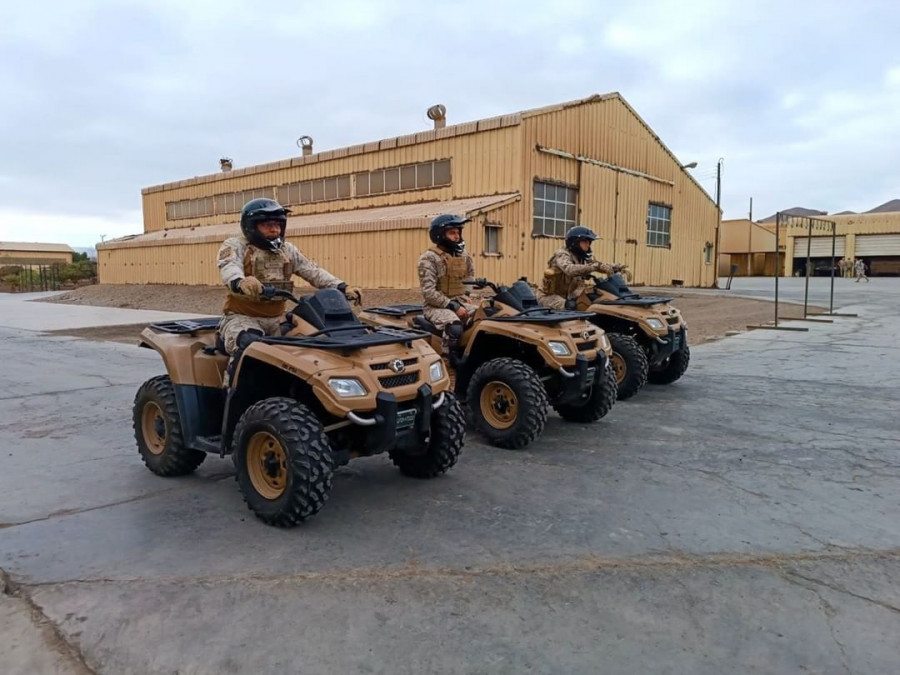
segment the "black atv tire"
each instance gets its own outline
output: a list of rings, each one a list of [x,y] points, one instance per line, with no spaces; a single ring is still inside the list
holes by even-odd
[[[611,409],[615,403],[617,394],[616,378],[612,368],[608,366],[605,370],[605,374],[600,374],[592,388],[590,395],[585,401],[578,404],[567,403],[555,405],[554,408],[565,421],[576,423],[593,423],[605,416]]]
[[[331,491],[334,463],[330,445],[320,422],[305,406],[290,398],[272,397],[255,403],[243,413],[234,432],[233,449],[237,483],[248,507],[262,522],[279,527],[290,527],[313,516],[322,509]]]
[[[682,348],[670,356],[665,365],[659,370],[651,371],[648,375],[648,381],[653,384],[665,385],[670,384],[680,379],[687,369],[690,361],[690,352],[689,347],[686,343]]]
[[[621,381],[617,385],[617,394],[618,400],[625,400],[633,396],[647,383],[649,367],[648,358],[640,344],[631,336],[618,333],[607,333],[614,352],[613,359],[620,358],[620,364],[624,371]],[[613,369],[614,374],[618,380],[615,369]]]
[[[174,387],[168,375],[162,375],[151,378],[140,387],[135,397],[133,412],[133,427],[140,455],[147,468],[155,474],[164,477],[187,475],[196,470],[206,457],[206,453],[185,447]]]
[[[491,445],[508,449],[521,449],[535,440],[540,434],[545,426],[548,414],[549,400],[544,386],[536,372],[524,362],[513,358],[496,358],[481,365],[472,376],[468,389],[467,398],[475,428],[483,434]],[[482,405],[483,390],[491,383],[496,383],[513,397],[515,409],[511,417],[504,411],[493,411],[488,404],[489,414],[495,416],[494,423],[488,420]],[[500,420],[497,415],[509,417],[508,425],[504,426],[507,420]]]
[[[466,422],[463,409],[457,397],[448,391],[444,393],[445,399],[441,406],[432,411],[430,439],[424,452],[417,454],[411,454],[393,449],[389,454],[392,461],[404,475],[416,478],[429,479],[444,473],[456,464],[465,439]]]

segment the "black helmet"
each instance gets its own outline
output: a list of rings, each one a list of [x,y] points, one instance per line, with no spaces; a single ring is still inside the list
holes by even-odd
[[[459,242],[451,242],[445,239],[445,233],[448,229],[455,228],[462,230],[465,223],[470,222],[470,219],[464,217],[451,214],[442,214],[437,216],[431,221],[429,229],[429,236],[432,242],[442,249],[453,254],[459,254],[463,252],[465,247],[464,241],[461,237]]]
[[[275,200],[264,198],[257,198],[246,203],[241,210],[240,226],[244,235],[249,242],[259,248],[273,250],[279,250],[283,244],[286,229],[287,215],[291,211],[283,207]],[[279,221],[281,226],[279,236],[273,240],[269,240],[260,233],[257,228],[258,223],[272,220]]]
[[[592,230],[583,226],[576,226],[569,229],[565,237],[566,248],[582,261],[591,258],[591,251],[582,251],[578,244],[581,240],[588,239],[591,243],[598,238]]]

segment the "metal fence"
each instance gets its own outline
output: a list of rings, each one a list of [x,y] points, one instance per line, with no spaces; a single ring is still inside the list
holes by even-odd
[[[96,264],[92,264],[92,274],[84,276],[81,270],[73,279],[71,265],[61,264],[49,265],[11,266],[4,267],[0,276],[0,282],[3,291],[12,292],[36,292],[61,290],[87,284],[96,283]]]

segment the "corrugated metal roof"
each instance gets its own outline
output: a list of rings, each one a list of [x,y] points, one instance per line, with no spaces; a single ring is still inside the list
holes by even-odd
[[[227,172],[219,172],[147,187],[142,189],[142,195],[177,187],[184,187],[196,184],[285,168],[285,163],[289,161],[289,166],[296,166],[334,159],[340,157],[378,151],[395,147],[495,129],[520,125],[522,119],[555,112],[568,108],[604,100],[617,99],[624,100],[618,92],[603,94],[595,94],[584,98],[504,115],[451,125],[438,129],[429,129],[380,140],[262,164],[244,167]],[[649,129],[645,122],[638,116],[642,124]]]
[[[442,213],[465,214],[469,217],[504,206],[519,199],[519,192],[446,201],[435,201],[373,208],[331,212],[289,217],[286,236],[291,237],[327,233],[331,234],[425,228],[433,217]],[[238,223],[231,222],[222,224],[189,228],[179,228],[154,232],[107,241],[97,245],[98,249],[109,249],[223,241],[227,238],[239,234]]]
[[[52,252],[72,253],[76,252],[72,248],[65,244],[27,242],[4,242],[0,241],[0,251],[35,252]]]

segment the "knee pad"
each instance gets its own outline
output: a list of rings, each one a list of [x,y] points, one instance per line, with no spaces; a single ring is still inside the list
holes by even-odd
[[[260,339],[265,335],[262,331],[255,329],[250,329],[240,332],[236,339],[236,345],[238,350],[243,350],[250,344]]]

